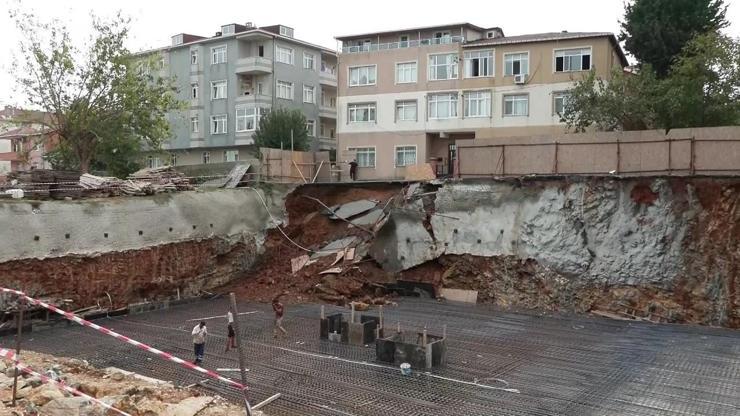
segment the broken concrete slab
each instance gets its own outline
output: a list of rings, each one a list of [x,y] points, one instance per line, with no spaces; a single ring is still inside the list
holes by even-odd
[[[251,165],[247,164],[237,164],[227,176],[227,180],[223,187],[227,188],[234,188],[238,186],[249,169]]]
[[[406,199],[410,199],[413,195],[419,188],[420,187],[420,183],[416,182],[418,183],[413,183],[409,185],[405,192],[405,197]]]
[[[473,304],[477,303],[478,291],[474,290],[467,290],[447,288],[440,288],[440,295],[445,299],[449,301],[469,303]]]
[[[319,272],[320,275],[329,274],[338,274],[342,272],[342,268],[340,267],[335,267],[333,268],[332,268]]]
[[[333,215],[330,215],[330,218],[335,219],[343,218],[346,219],[366,212],[374,208],[378,205],[378,201],[366,199],[351,202],[337,206],[331,207],[333,211]]]
[[[315,259],[323,257],[334,254],[338,252],[343,251],[356,243],[358,237],[350,236],[337,240],[333,241],[322,248],[316,252],[311,256],[311,259]]]
[[[291,259],[291,269],[293,274],[294,274],[306,266],[310,259],[311,258],[307,255],[301,255],[301,256]]]
[[[365,214],[357,218],[350,220],[351,223],[350,228],[352,225],[365,226],[370,226],[374,225],[382,219],[385,214],[381,208],[377,208],[371,210]]]
[[[439,248],[435,241],[419,219],[417,214],[403,211],[395,211],[390,214],[386,223],[378,232],[370,248],[369,253],[386,271],[395,273],[436,258],[445,250]]]
[[[183,400],[177,404],[168,406],[164,413],[164,416],[193,416],[197,414],[207,407],[210,403],[214,401],[214,397],[203,396],[201,397],[191,397]]]

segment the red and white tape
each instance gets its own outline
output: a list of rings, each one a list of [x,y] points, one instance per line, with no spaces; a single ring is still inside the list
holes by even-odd
[[[14,362],[18,370],[22,372],[39,378],[44,384],[51,384],[61,390],[64,390],[76,396],[82,397],[100,405],[105,408],[124,416],[131,416],[130,414],[116,408],[94,397],[88,395],[67,385],[63,382],[52,379],[49,377],[35,371],[31,368],[20,361],[16,356],[15,352],[11,350],[0,348],[0,357],[3,357]]]
[[[174,362],[188,368],[199,372],[207,376],[218,380],[237,388],[241,390],[247,390],[247,387],[231,379],[224,377],[213,371],[206,369],[177,357],[137,341],[104,327],[98,325],[84,319],[72,313],[60,309],[55,306],[30,297],[23,292],[17,290],[5,288],[0,288],[0,292],[13,293],[27,300],[29,303],[37,305],[61,315],[67,319],[82,325],[96,330],[156,355],[169,361]]]

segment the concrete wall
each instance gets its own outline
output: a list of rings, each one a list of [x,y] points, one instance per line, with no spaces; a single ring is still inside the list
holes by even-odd
[[[473,140],[457,140],[459,172],[462,177],[501,175],[553,174],[607,174],[612,171],[619,174],[638,174],[651,175],[667,173],[676,174],[737,174],[740,170],[740,127],[716,127],[709,128],[675,129],[666,134],[661,130],[617,132],[486,138],[477,137]]]
[[[91,255],[108,252],[131,250],[189,240],[211,238],[215,236],[229,238],[243,235],[260,236],[272,225],[269,215],[254,192],[247,189],[235,189],[162,194],[149,197],[128,197],[73,201],[45,201],[1,200],[0,205],[0,227],[5,235],[14,237],[0,240],[0,262],[28,258],[44,258],[71,255]],[[276,218],[281,218],[283,198],[288,189],[278,188],[266,196],[271,211]]]

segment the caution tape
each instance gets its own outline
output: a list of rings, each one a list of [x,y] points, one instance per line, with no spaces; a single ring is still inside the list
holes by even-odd
[[[15,294],[27,300],[29,303],[40,306],[63,316],[67,319],[77,323],[83,326],[91,328],[141,349],[156,355],[169,361],[174,362],[189,369],[194,370],[209,377],[223,382],[241,390],[247,390],[247,387],[231,379],[224,377],[217,373],[194,364],[177,357],[171,354],[152,347],[132,339],[107,328],[98,325],[84,319],[70,312],[62,310],[55,306],[30,297],[23,292],[17,290],[0,287],[0,291]]]
[[[3,357],[14,362],[17,369],[22,372],[39,378],[43,383],[53,385],[59,389],[66,391],[76,396],[82,397],[100,405],[105,408],[124,416],[131,416],[131,415],[104,402],[94,397],[88,395],[67,385],[63,382],[55,380],[49,377],[35,371],[31,368],[20,361],[17,357],[14,351],[6,349],[0,348],[0,357]]]

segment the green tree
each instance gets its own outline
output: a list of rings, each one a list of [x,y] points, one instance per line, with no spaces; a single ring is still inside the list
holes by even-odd
[[[277,108],[261,118],[258,129],[254,135],[255,143],[258,147],[291,149],[291,130],[293,138],[293,150],[306,151],[310,149],[310,143],[306,123],[306,119],[302,112],[296,109],[290,110],[282,108]]]
[[[21,49],[26,65],[17,65],[16,76],[22,89],[30,103],[52,115],[44,123],[60,135],[60,148],[49,157],[56,165],[87,172],[94,166],[120,176],[126,175],[137,168],[143,150],[157,150],[170,135],[170,127],[166,115],[169,111],[184,108],[175,97],[176,90],[172,80],[156,75],[161,61],[155,56],[143,58],[131,54],[124,45],[129,32],[129,20],[119,15],[109,21],[103,21],[93,16],[92,33],[89,43],[80,50],[74,44],[65,25],[57,20],[47,23],[39,22],[34,15],[11,10],[11,17],[22,34]]]
[[[705,127],[740,124],[740,41],[714,32],[698,36],[687,44],[672,66],[667,78],[659,80],[649,64],[643,66],[636,74],[615,70],[608,81],[598,77],[593,73],[576,83],[569,93],[561,119],[573,131],[584,131],[589,128],[603,131],[620,130],[637,130],[659,128],[667,130],[686,127]]]
[[[727,7],[722,0],[636,0],[626,5],[624,20],[621,25],[620,41],[624,42],[625,47],[641,64],[651,64],[659,78],[666,78],[674,60],[681,52],[688,42],[696,36],[723,28],[728,24],[725,17]]]

